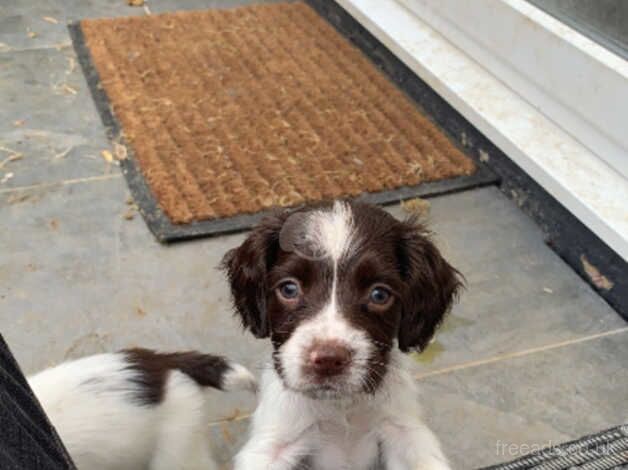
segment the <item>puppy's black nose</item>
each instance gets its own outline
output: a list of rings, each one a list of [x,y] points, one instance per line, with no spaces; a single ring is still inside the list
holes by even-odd
[[[347,347],[335,341],[327,341],[317,343],[310,349],[307,359],[308,363],[308,367],[313,373],[322,378],[330,377],[341,374],[348,366],[352,357],[352,351]]]

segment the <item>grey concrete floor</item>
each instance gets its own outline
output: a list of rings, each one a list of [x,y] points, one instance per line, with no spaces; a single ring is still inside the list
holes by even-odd
[[[224,252],[242,241],[244,233],[162,247],[154,240],[139,216],[126,220],[128,190],[118,168],[104,162],[99,152],[110,148],[71,47],[65,22],[87,17],[146,14],[143,9],[126,7],[124,0],[49,0],[45,2],[8,0],[0,6],[0,132],[0,198],[0,330],[27,373],[74,357],[136,345],[166,349],[196,349],[226,354],[259,371],[269,347],[242,332],[230,312],[226,282],[216,267]],[[628,326],[544,244],[540,230],[494,187],[431,199],[431,222],[442,250],[467,278],[468,288],[429,350],[414,361],[416,378],[422,384],[425,415],[442,440],[455,468],[471,468],[516,458],[523,445],[550,445],[628,421]],[[215,395],[212,405],[212,446],[219,459],[226,463],[244,439],[249,415],[255,404],[248,395]],[[147,4],[153,12],[241,4],[245,1],[153,0]],[[404,215],[399,207],[390,207],[393,214]],[[21,159],[4,161],[17,153]]]

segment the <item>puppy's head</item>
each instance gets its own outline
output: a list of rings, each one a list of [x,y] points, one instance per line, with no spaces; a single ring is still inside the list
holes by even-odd
[[[360,393],[372,393],[378,388],[388,369],[390,352],[396,343],[403,352],[424,348],[447,312],[461,284],[457,271],[448,264],[428,237],[423,227],[413,221],[399,221],[378,207],[360,203],[336,202],[329,205],[283,212],[264,219],[239,247],[228,252],[223,261],[230,283],[235,306],[244,326],[259,338],[270,337],[274,350],[274,366],[287,387],[315,397],[340,397]]]

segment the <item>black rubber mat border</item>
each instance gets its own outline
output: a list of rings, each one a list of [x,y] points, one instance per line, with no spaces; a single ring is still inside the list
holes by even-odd
[[[132,149],[124,140],[120,124],[113,113],[106,93],[100,85],[100,80],[88,50],[79,21],[68,25],[74,47],[101,119],[111,140],[127,147],[127,158],[119,162],[133,198],[149,229],[160,242],[166,243],[222,234],[236,232],[251,228],[271,211],[261,211],[254,214],[244,214],[226,218],[221,218],[182,224],[173,224],[159,206],[142,174]],[[495,173],[476,158],[477,171],[472,175],[431,182],[427,182],[414,186],[406,186],[393,190],[361,194],[357,199],[378,204],[389,204],[416,197],[431,197],[496,184],[499,180]],[[459,146],[464,153],[468,155],[464,148]]]
[[[570,469],[605,470],[628,468],[628,424],[613,428],[568,442],[532,453],[510,462],[487,467],[481,470],[524,470],[533,469],[537,470]]]
[[[628,264],[614,251],[504,153],[463,116],[390,51],[362,25],[333,0],[304,0],[346,37],[350,40],[414,100],[427,116],[469,155],[477,161],[483,160],[500,179],[499,189],[525,213],[531,217],[543,231],[546,243],[585,281],[624,318],[628,321]],[[585,260],[615,284],[610,289],[602,285],[598,286],[587,272]]]

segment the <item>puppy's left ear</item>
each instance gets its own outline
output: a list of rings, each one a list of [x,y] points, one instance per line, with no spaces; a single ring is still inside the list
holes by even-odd
[[[406,353],[411,349],[423,350],[432,338],[436,330],[448,312],[462,286],[461,274],[445,260],[430,239],[424,227],[412,219],[402,223],[401,235],[397,249],[397,255],[401,273],[405,286],[405,291],[402,295],[402,315],[398,337],[399,348]]]
[[[226,271],[235,308],[243,326],[251,331],[256,338],[263,338],[269,336],[269,327],[266,312],[266,305],[267,285],[266,276],[272,265],[279,249],[279,233],[286,217],[284,213],[278,212],[264,218],[253,230],[240,246],[227,252],[222,261],[221,268]]]

